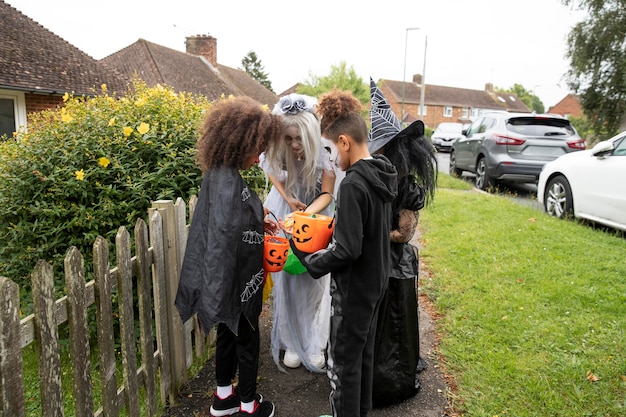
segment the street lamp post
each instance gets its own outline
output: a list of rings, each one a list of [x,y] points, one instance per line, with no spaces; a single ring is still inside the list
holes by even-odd
[[[405,35],[405,42],[404,65],[403,82],[402,87],[402,96],[401,119],[401,126],[404,122],[404,110],[405,94],[405,90],[406,68],[407,51],[408,37],[408,32],[412,30],[418,30],[421,28],[415,27],[411,28],[406,28]]]
[[[422,84],[420,90],[420,107],[419,112],[420,120],[424,121],[424,110],[425,88],[425,79],[426,63],[427,41],[427,34],[425,37],[424,54],[424,56],[422,76]]]

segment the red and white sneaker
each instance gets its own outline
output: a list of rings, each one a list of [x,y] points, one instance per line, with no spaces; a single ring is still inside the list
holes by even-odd
[[[255,401],[255,405],[254,409],[252,413],[248,413],[242,410],[241,409],[237,415],[239,417],[273,417],[275,408],[273,403],[269,401],[260,403]]]

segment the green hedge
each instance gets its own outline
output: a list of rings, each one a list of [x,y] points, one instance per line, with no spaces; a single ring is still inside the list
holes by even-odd
[[[97,96],[88,98],[64,95],[64,107],[31,115],[27,133],[20,133],[0,144],[0,242],[0,274],[19,283],[23,294],[30,293],[30,275],[38,259],[44,259],[53,264],[58,283],[57,290],[62,293],[63,259],[69,247],[76,246],[84,256],[86,268],[90,267],[93,241],[100,234],[112,243],[119,226],[125,226],[131,233],[138,218],[147,219],[147,211],[153,200],[184,198],[187,202],[190,195],[197,194],[201,181],[201,172],[195,162],[195,148],[198,130],[204,114],[212,106],[205,98],[182,93],[160,86],[151,88],[136,80],[123,97],[108,96],[105,85]],[[251,176],[260,188],[265,186],[265,178],[256,168],[243,175]]]

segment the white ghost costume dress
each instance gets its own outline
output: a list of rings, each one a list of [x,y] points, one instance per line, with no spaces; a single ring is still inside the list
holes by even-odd
[[[280,362],[280,351],[289,349],[296,352],[305,367],[312,372],[325,372],[314,365],[309,360],[310,356],[324,354],[329,336],[330,312],[330,295],[329,291],[330,273],[318,279],[314,279],[307,273],[292,275],[284,271],[272,272],[274,316],[271,337],[271,349],[273,358],[279,369],[286,372]],[[297,168],[298,176],[294,192],[301,203],[310,204],[320,193],[322,172],[326,170],[334,174],[334,164],[332,164],[328,150],[322,146],[318,157],[316,187],[308,193],[302,179],[303,162],[294,158],[293,162]],[[265,200],[264,204],[276,218],[283,219],[293,211],[273,185]],[[286,181],[287,171],[271,172],[268,163],[262,154],[260,165],[266,173],[270,174],[278,181]],[[333,216],[335,205],[334,201],[319,214]]]

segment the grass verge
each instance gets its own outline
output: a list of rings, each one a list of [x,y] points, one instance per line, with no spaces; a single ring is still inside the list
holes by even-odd
[[[440,173],[439,187],[432,206],[421,212],[422,246],[420,257],[429,273],[429,278],[421,280],[422,291],[430,298],[441,316],[437,326],[442,338],[440,348],[448,372],[454,377],[458,390],[455,394],[462,415],[475,417],[576,416],[626,416],[626,239],[618,234],[594,229],[588,225],[555,219],[534,208],[521,206],[507,198],[462,189],[461,181]]]

